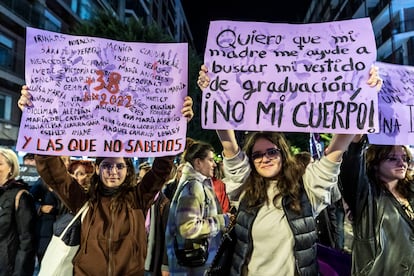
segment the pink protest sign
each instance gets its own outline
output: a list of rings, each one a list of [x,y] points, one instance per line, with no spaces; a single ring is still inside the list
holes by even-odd
[[[74,36],[31,28],[27,28],[26,45],[26,82],[33,97],[33,107],[24,109],[16,148],[21,151],[51,155],[90,156],[111,156],[142,157],[176,155],[184,150],[187,122],[180,112],[184,98],[187,94],[188,48],[187,43],[135,43],[118,41],[94,37]]]
[[[204,61],[208,68],[211,81],[209,87],[203,91],[202,106],[202,127],[208,129],[263,130],[297,132],[361,133],[378,131],[377,91],[366,84],[369,76],[369,71],[376,58],[376,46],[371,24],[368,18],[313,24],[282,24],[251,22],[223,21],[214,21],[210,23]]]
[[[414,67],[401,65],[389,64],[381,62],[377,62],[380,75],[383,80],[383,85],[378,95],[379,101],[379,120],[380,132],[368,135],[369,142],[372,144],[385,145],[414,145]]]

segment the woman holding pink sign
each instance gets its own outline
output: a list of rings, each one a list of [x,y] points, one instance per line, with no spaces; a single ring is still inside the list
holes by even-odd
[[[317,235],[314,218],[331,203],[332,190],[336,188],[342,156],[355,136],[351,134],[338,134],[334,135],[331,143],[322,158],[304,167],[296,161],[283,134],[274,132],[253,132],[248,135],[242,151],[237,141],[233,130],[216,130],[223,147],[223,158],[227,189],[231,201],[238,200],[239,206],[235,230],[237,238],[229,275],[274,275],[276,270],[278,275],[318,275],[319,271],[317,260]],[[202,89],[207,87],[210,81],[206,66],[202,65],[199,75],[198,84]],[[376,69],[370,71],[369,85],[374,86],[380,83]]]
[[[36,155],[36,164],[39,174],[47,185],[53,188],[68,208],[73,212],[79,210],[85,202],[89,202],[89,208],[82,222],[81,228],[80,247],[73,260],[73,275],[144,275],[144,265],[147,252],[147,235],[145,227],[145,215],[153,202],[155,196],[161,189],[168,178],[173,165],[174,156],[169,157],[155,157],[150,171],[146,173],[138,186],[132,158],[114,157],[98,157],[95,162],[94,173],[91,177],[87,193],[69,173],[59,156],[46,156]],[[28,87],[23,86],[18,104],[21,109],[32,106],[31,97]],[[181,113],[188,121],[193,117],[192,98],[186,95]]]

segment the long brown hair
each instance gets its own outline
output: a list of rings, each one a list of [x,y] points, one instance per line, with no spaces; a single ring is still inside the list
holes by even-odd
[[[365,154],[366,162],[367,173],[368,177],[373,184],[379,189],[386,188],[384,184],[380,179],[378,173],[378,167],[380,163],[386,159],[396,146],[392,145],[370,145],[367,149]],[[409,197],[409,189],[410,177],[408,171],[407,172],[404,179],[398,181],[396,189],[399,193],[405,197]],[[412,155],[409,149],[405,146],[401,145],[401,146],[409,159],[412,160]]]
[[[267,194],[267,188],[271,180],[263,177],[258,173],[251,157],[253,147],[259,138],[265,139],[276,145],[281,150],[282,166],[281,170],[277,177],[277,186],[279,193],[272,200],[274,204],[279,197],[289,196],[292,200],[291,208],[296,211],[300,212],[300,197],[301,179],[304,172],[304,167],[300,165],[296,162],[290,150],[288,143],[283,134],[274,132],[253,132],[248,137],[244,147],[244,150],[249,158],[251,172],[245,184],[246,186],[246,191],[245,196],[247,199],[247,205],[253,207],[260,206],[269,201]]]
[[[132,159],[130,158],[123,158],[126,164],[127,168],[127,174],[125,179],[123,183],[119,186],[117,191],[112,197],[111,202],[112,200],[111,208],[118,209],[120,208],[121,203],[126,202],[129,207],[135,207],[131,205],[133,201],[133,196],[130,192],[137,184],[135,170]],[[99,189],[102,189],[103,184],[99,175],[95,172],[90,179],[90,188],[88,192],[92,201],[99,197]],[[106,158],[104,157],[98,157],[95,162],[95,166],[99,167],[100,163]]]

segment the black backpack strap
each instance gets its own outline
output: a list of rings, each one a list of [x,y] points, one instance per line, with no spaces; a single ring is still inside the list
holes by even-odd
[[[28,191],[24,189],[19,189],[21,190],[18,190],[15,196],[15,210],[17,210],[19,206],[19,202],[21,197],[23,193],[25,193],[29,194],[29,192]]]

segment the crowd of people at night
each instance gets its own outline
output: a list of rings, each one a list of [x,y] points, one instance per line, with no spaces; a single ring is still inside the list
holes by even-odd
[[[222,147],[219,152],[208,142],[187,137],[185,149],[179,155],[155,157],[137,165],[132,157],[98,157],[82,160],[69,156],[45,155],[28,153],[24,158],[24,165],[35,166],[39,175],[38,181],[30,187],[19,178],[18,154],[9,149],[0,147],[0,275],[36,275],[54,231],[54,222],[65,213],[75,214],[86,202],[89,208],[82,221],[79,249],[73,260],[73,275],[145,275],[166,276],[205,275],[213,261],[230,221],[235,221],[235,251],[229,265],[229,275],[323,275],[316,245],[321,244],[344,253],[344,213],[349,210],[353,233],[352,247],[350,269],[352,275],[414,275],[414,247],[412,241],[414,222],[414,193],[411,150],[405,145],[370,145],[365,134],[334,134],[320,159],[314,159],[306,152],[294,155],[284,133],[265,131],[249,131],[242,142],[238,140],[234,129],[220,129],[215,131]],[[23,85],[18,103],[22,111],[33,106],[30,87]],[[212,76],[206,66],[202,64],[197,82],[200,91],[210,86]],[[181,113],[188,123],[194,116],[192,97],[184,96]],[[206,255],[203,263],[190,263],[182,256],[194,248]],[[373,67],[366,79],[367,85],[382,87],[377,68]]]

